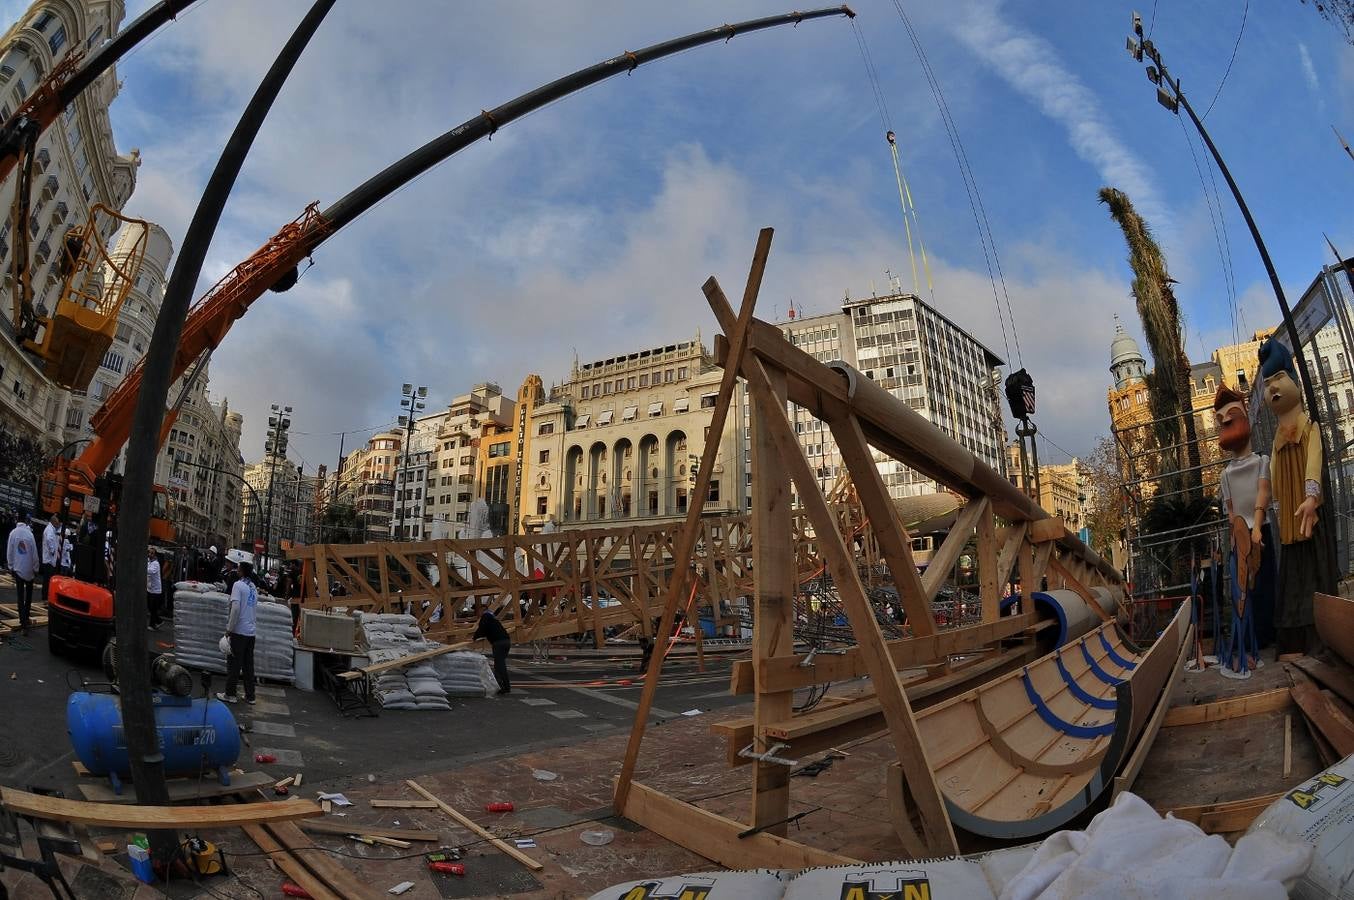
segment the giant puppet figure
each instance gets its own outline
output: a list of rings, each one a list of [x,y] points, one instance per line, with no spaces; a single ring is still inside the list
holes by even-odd
[[[1280,653],[1303,653],[1315,647],[1313,593],[1335,593],[1335,571],[1328,541],[1330,522],[1324,495],[1321,434],[1302,407],[1302,395],[1290,350],[1273,339],[1264,341],[1258,350],[1265,402],[1278,419],[1270,466],[1272,491],[1278,506],[1278,528],[1281,547],[1278,593],[1275,618]]]
[[[1232,455],[1221,476],[1220,485],[1231,538],[1233,624],[1230,648],[1217,651],[1224,675],[1247,676],[1258,661],[1258,650],[1273,640],[1274,566],[1273,543],[1267,517],[1271,496],[1269,457],[1254,452],[1251,438],[1252,432],[1245,396],[1225,385],[1217,391],[1214,404],[1219,446]]]

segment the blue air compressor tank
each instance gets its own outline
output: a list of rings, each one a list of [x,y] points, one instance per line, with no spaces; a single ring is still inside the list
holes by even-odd
[[[238,727],[229,709],[217,700],[177,698],[157,691],[154,695],[156,727],[166,775],[193,775],[215,771],[226,784],[229,770],[239,757],[241,742]],[[115,786],[131,773],[118,698],[114,695],[76,692],[69,697],[67,708],[67,725],[74,752],[91,774],[110,777]]]

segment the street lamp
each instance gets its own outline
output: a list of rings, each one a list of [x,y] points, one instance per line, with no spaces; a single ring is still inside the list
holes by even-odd
[[[1294,354],[1303,373],[1303,385],[1310,417],[1315,423],[1320,421],[1311,371],[1307,366],[1300,336],[1274,265],[1242,194],[1206,129],[1183,93],[1179,79],[1171,78],[1158,47],[1144,34],[1140,15],[1136,11],[1133,15],[1133,35],[1127,38],[1127,52],[1138,62],[1148,59],[1152,64],[1146,66],[1146,76],[1157,88],[1157,100],[1165,108],[1178,116],[1180,108],[1184,108],[1208,148],[1231,191],[1254,241],[1273,288]]]
[[[279,456],[285,459],[288,441],[288,433],[291,423],[292,407],[271,404],[268,422],[268,438],[265,443],[265,453],[269,460],[269,480],[265,516],[261,575],[267,571],[267,565],[270,549],[273,499],[277,460]]]
[[[398,418],[399,425],[405,428],[404,455],[404,465],[401,480],[403,487],[396,490],[396,503],[398,504],[397,539],[404,537],[405,512],[405,498],[402,492],[411,492],[409,485],[409,471],[412,454],[412,437],[418,413],[425,409],[428,388],[424,386],[415,387],[410,383],[403,383],[402,388],[400,405],[403,412]]]

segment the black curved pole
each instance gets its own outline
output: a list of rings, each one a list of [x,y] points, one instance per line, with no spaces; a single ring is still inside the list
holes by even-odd
[[[67,105],[124,55],[141,41],[167,22],[176,18],[178,14],[198,0],[163,0],[138,17],[92,54],[57,91],[62,106]]]
[[[146,550],[152,509],[154,468],[158,454],[158,441],[171,379],[172,363],[198,276],[221,213],[246,155],[288,75],[336,0],[316,0],[272,65],[243,112],[211,176],[188,229],[168,283],[147,354],[129,441],[119,522],[120,539],[116,561],[116,631],[122,717],[138,802],[145,805],[166,805],[169,799],[164,778],[163,757],[158,746],[147,657]],[[171,854],[178,848],[174,834],[158,831],[152,838],[155,854]]]
[[[628,52],[572,73],[480,114],[420,147],[362,184],[323,212],[329,228],[316,244],[340,229],[384,198],[448,157],[518,118],[563,97],[620,73],[632,71],[639,65],[722,39],[729,40],[735,35],[813,19],[843,15],[853,19],[855,14],[847,5],[766,17],[718,27],[657,44],[638,51]]]

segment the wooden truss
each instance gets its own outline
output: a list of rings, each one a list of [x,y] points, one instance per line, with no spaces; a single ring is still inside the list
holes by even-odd
[[[820,865],[851,861],[785,839],[790,807],[788,766],[737,756],[736,747],[748,746],[761,755],[779,741],[794,740],[794,751],[822,749],[863,734],[887,732],[898,762],[890,770],[890,817],[905,848],[915,857],[955,854],[959,847],[914,715],[912,700],[1033,659],[1034,614],[1000,617],[1002,589],[1016,571],[1024,585],[1073,590],[1108,620],[1092,592],[1103,588],[1122,601],[1121,576],[1015,486],[888,392],[847,366],[826,366],[788,343],[777,328],[752,316],[771,242],[770,228],[759,237],[741,308],[736,315],[714,277],[702,288],[724,334],[716,338],[716,357],[726,369],[714,415],[723,415],[737,377],[744,379],[751,398],[753,507],[751,518],[754,629],[751,661],[734,665],[733,691],[754,694],[753,716],[717,726],[729,735],[729,763],[752,765],[752,797],[747,826],[713,814],[632,780],[667,647],[660,642],[650,666],[615,790],[616,811],[718,862],[737,867]],[[843,539],[843,519],[824,496],[786,414],[788,400],[826,422],[841,451],[858,507],[872,527],[869,551],[882,561],[911,625],[912,637],[887,642],[867,593],[855,542]],[[796,500],[845,610],[857,645],[842,654],[813,659],[796,652],[793,643],[801,541],[795,530]],[[901,461],[967,499],[955,524],[921,576],[912,559],[911,541],[877,469],[876,453]],[[975,540],[982,620],[974,626],[938,630],[930,607],[963,550]],[[794,715],[792,694],[797,687],[868,675],[875,695]],[[667,628],[682,600],[681,575],[689,569],[704,490],[697,484],[684,531],[675,541],[674,573],[662,607]],[[949,654],[986,648],[991,652],[966,670],[952,671]],[[926,680],[903,682],[898,669],[928,666]],[[831,494],[838,501],[849,488],[840,481]]]

